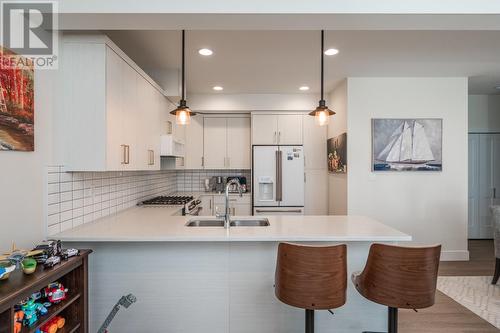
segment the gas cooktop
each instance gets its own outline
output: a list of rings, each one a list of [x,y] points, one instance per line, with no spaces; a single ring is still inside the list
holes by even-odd
[[[194,199],[194,197],[192,196],[159,196],[141,202],[140,205],[184,205],[188,203]]]

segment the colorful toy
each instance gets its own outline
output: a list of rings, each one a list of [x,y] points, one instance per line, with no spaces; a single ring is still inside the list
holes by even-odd
[[[24,326],[30,326],[34,325],[37,320],[39,315],[44,316],[42,315],[47,315],[48,311],[41,303],[36,303],[33,299],[29,298],[21,307],[21,309],[24,314],[22,322]]]
[[[21,310],[17,311],[16,311],[14,315],[14,333],[18,333],[20,332],[22,328],[22,324],[24,316],[24,312]]]
[[[64,318],[60,316],[56,316],[47,323],[40,328],[41,332],[42,333],[55,333],[60,329],[64,327],[65,323],[65,318]]]
[[[37,263],[35,259],[31,258],[24,258],[26,259],[22,260],[22,264],[23,272],[26,274],[31,274],[35,272],[36,270]]]
[[[25,257],[29,257],[38,255],[44,252],[40,250],[36,250],[30,251],[17,249],[15,244],[13,241],[12,245],[12,249],[11,252],[0,255],[0,261],[2,261],[7,260],[16,265],[17,268],[19,268],[21,263]]]
[[[66,299],[68,289],[64,287],[61,283],[57,282],[56,282],[49,284],[42,292],[43,297],[46,297],[50,303],[58,303]]]
[[[0,262],[0,280],[5,280],[9,278],[10,273],[14,271],[15,269],[15,265],[12,265],[10,262],[6,261],[2,261],[4,262]]]

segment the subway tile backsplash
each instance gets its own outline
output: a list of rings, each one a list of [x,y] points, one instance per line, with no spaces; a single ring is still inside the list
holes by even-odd
[[[58,233],[115,213],[135,205],[140,201],[159,195],[167,195],[179,191],[204,191],[204,179],[219,176],[225,177],[232,176],[246,176],[249,191],[251,183],[251,170],[181,170],[147,171],[101,172],[66,172],[64,166],[50,166],[47,170],[47,220],[48,236]]]
[[[177,190],[176,171],[148,171],[136,172],[132,171],[122,172],[65,172],[64,166],[50,166],[48,170],[47,179],[48,183],[47,190],[48,195],[47,202],[47,224],[49,236],[95,220],[133,206],[140,201],[158,195],[170,194]]]
[[[247,178],[247,187],[250,192],[251,178],[251,170],[244,169],[238,170],[223,170],[181,170],[177,171],[176,179],[177,183],[177,191],[204,191],[204,182],[206,178],[210,178],[216,176],[221,176],[225,178],[231,176],[243,176]]]

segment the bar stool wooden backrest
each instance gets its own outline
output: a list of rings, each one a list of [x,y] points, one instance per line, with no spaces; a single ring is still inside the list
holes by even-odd
[[[426,247],[404,247],[380,244],[372,244],[366,265],[362,273],[352,279],[357,290],[366,298],[374,302],[394,308],[417,309],[429,307],[434,304],[440,255],[441,245]]]
[[[346,300],[347,276],[347,250],[345,244],[332,246],[310,246],[285,243],[279,244],[275,278],[275,293],[277,298],[285,304],[308,310],[324,310],[337,308],[345,304]]]

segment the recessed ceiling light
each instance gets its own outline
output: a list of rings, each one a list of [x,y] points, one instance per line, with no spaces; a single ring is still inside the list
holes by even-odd
[[[338,54],[339,52],[340,51],[334,48],[330,48],[328,49],[323,53],[328,56],[332,56]]]
[[[300,89],[298,90],[304,91],[308,91],[310,88],[307,86],[302,86],[298,88]]]
[[[218,91],[222,91],[223,89],[223,87],[221,86],[215,86],[214,85],[213,90]]]
[[[209,56],[213,54],[213,51],[211,49],[205,48],[203,48],[198,51],[199,54],[205,56]]]

